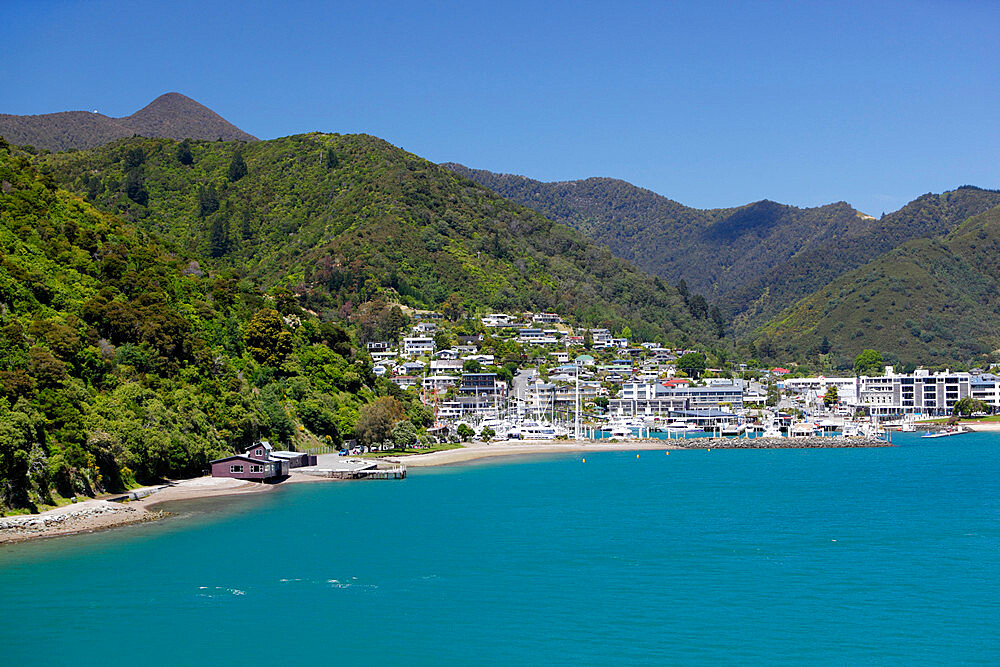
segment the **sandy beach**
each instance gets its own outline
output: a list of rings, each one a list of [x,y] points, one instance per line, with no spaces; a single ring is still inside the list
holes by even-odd
[[[662,451],[679,449],[679,447],[665,440],[647,441],[635,441],[619,443],[602,443],[574,441],[566,441],[556,442],[548,441],[528,442],[515,440],[490,443],[477,443],[468,445],[460,449],[445,450],[424,454],[394,457],[389,455],[382,460],[404,463],[409,468],[440,466],[454,464],[481,459],[506,456],[608,451]]]

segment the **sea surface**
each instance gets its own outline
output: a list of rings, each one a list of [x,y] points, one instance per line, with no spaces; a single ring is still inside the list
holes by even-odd
[[[158,523],[0,548],[0,664],[7,665],[452,664],[828,664],[995,663],[1000,660],[1000,435],[976,434],[928,440],[912,434],[894,434],[894,449],[650,451],[503,459],[445,468],[414,470],[406,480],[291,485],[269,494],[173,504],[178,516]]]

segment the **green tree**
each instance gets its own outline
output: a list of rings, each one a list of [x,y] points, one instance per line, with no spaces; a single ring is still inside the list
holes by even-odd
[[[206,186],[205,185],[199,186],[199,193],[198,197],[199,205],[199,215],[203,218],[215,212],[219,209],[219,203],[214,186],[210,184]]]
[[[354,433],[362,445],[377,446],[390,441],[392,436],[392,430],[396,423],[403,418],[404,412],[397,398],[385,396],[361,407]]]
[[[780,392],[775,381],[771,379],[767,386],[765,404],[770,407],[774,407],[778,405],[780,398]]]
[[[870,376],[881,375],[884,365],[884,361],[881,353],[873,349],[865,349],[855,358],[854,368],[855,374],[859,376],[864,375]]]
[[[230,182],[236,182],[243,178],[247,173],[247,166],[242,155],[242,151],[237,151],[229,165],[227,172],[227,177]]]
[[[480,435],[480,439],[485,442],[491,441],[496,435],[495,431],[489,427],[484,427]]]
[[[828,354],[832,347],[828,337],[825,334],[818,349],[820,354]]]
[[[395,448],[400,450],[404,450],[416,444],[418,439],[416,427],[409,420],[404,420],[399,422],[393,427],[391,435]]]
[[[326,152],[326,158],[325,160],[327,169],[333,169],[339,166],[339,159],[336,153],[332,148],[328,148]]]
[[[457,426],[457,433],[462,441],[468,441],[474,437],[475,433],[473,429],[466,424],[462,423]]]
[[[989,413],[990,409],[988,404],[981,400],[967,397],[958,400],[953,408],[953,415],[968,417],[978,413]]]
[[[193,155],[190,149],[190,141],[186,139],[178,145],[176,156],[178,161],[183,165],[190,165],[194,163]]]
[[[464,313],[464,309],[462,305],[462,297],[457,293],[452,293],[441,306],[441,311],[445,318],[451,321],[456,321],[460,319]]]
[[[230,239],[228,221],[223,214],[213,220],[210,228],[209,241],[209,255],[214,258],[218,258],[227,254],[230,249]]]
[[[698,352],[693,352],[682,355],[677,361],[676,364],[677,369],[683,372],[688,376],[694,378],[698,378],[704,373],[707,363],[705,355]]]
[[[589,329],[584,332],[583,341],[584,347],[588,350],[592,349],[593,345],[593,333]]]
[[[478,373],[482,372],[482,364],[478,360],[472,359],[467,359],[463,364],[463,371],[469,373]]]
[[[689,300],[690,296],[690,292],[687,284],[685,280],[682,278],[676,286],[677,291],[684,303],[687,304]]]
[[[274,367],[280,366],[293,347],[292,335],[286,328],[284,322],[276,310],[268,308],[259,311],[252,317],[245,330],[244,341],[247,350],[254,359],[262,365]]]
[[[434,337],[435,349],[442,350],[450,348],[454,339],[449,331],[440,330],[434,333]]]
[[[139,170],[129,172],[126,178],[124,186],[126,195],[134,202],[143,206],[147,205],[149,197],[148,192],[145,187],[143,176]]]
[[[689,309],[692,315],[697,319],[707,319],[709,312],[709,308],[706,299],[701,294],[697,294],[689,299]]]
[[[717,337],[722,338],[725,333],[725,320],[720,310],[717,306],[712,306],[709,315],[709,317],[715,328],[715,333]]]
[[[829,408],[839,402],[839,397],[838,388],[834,385],[830,385],[823,397],[824,405]]]
[[[123,157],[123,170],[126,172],[131,172],[140,168],[145,162],[146,157],[144,150],[140,147],[128,149]]]

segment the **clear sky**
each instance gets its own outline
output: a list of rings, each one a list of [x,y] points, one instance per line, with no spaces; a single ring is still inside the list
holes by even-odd
[[[921,194],[967,184],[1000,188],[1000,2],[967,0],[887,2],[432,2],[227,2],[176,0],[165,2],[6,0],[0,7],[0,112],[26,114],[82,109],[126,116],[168,90],[187,94],[259,138],[271,138],[312,130],[371,133],[431,160],[555,180],[617,176],[695,207],[731,206],[765,198],[806,207],[843,199],[869,214],[891,211]]]

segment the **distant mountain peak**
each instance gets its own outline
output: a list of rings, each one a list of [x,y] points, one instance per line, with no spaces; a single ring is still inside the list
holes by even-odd
[[[32,145],[37,148],[55,151],[95,147],[114,140],[135,135],[181,139],[189,138],[206,140],[253,141],[258,139],[233,125],[204,105],[178,92],[169,92],[159,96],[140,110],[129,116],[115,118],[92,112],[76,111],[27,116],[0,114],[0,135],[14,145]]]

